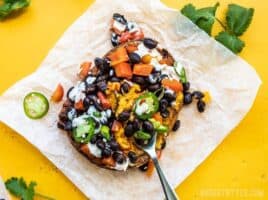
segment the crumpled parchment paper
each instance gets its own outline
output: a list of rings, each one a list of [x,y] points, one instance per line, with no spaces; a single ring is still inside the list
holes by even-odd
[[[0,178],[0,199],[9,200],[10,199],[6,189],[3,181],[1,177]]]
[[[133,20],[141,25],[146,35],[155,39],[172,53],[174,57],[186,67],[187,73],[193,89],[210,91],[213,101],[207,107],[205,113],[199,114],[194,104],[183,108],[179,116],[182,126],[176,133],[172,133],[168,139],[167,146],[163,153],[160,163],[169,181],[174,187],[181,183],[222,141],[227,135],[243,118],[252,106],[261,81],[253,68],[243,60],[235,55],[212,39],[177,11],[166,7],[157,0],[97,0],[64,34],[35,73],[14,85],[0,99],[0,120],[21,134],[52,162],[88,197],[92,199],[103,200],[163,200],[163,193],[156,173],[150,178],[136,169],[125,172],[117,172],[99,168],[92,164],[72,147],[65,133],[57,129],[56,123],[58,114],[62,105],[50,103],[50,109],[48,115],[42,119],[33,121],[27,118],[24,113],[22,104],[24,96],[29,92],[34,91],[42,92],[49,98],[56,86],[59,82],[64,85],[65,91],[78,80],[76,75],[80,65],[83,61],[92,60],[97,56],[101,56],[111,49],[109,28],[109,24],[113,13],[118,12],[124,14],[129,21]]]

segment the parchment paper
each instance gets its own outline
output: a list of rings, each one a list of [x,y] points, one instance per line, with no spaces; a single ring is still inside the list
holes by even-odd
[[[56,122],[58,113],[62,105],[51,103],[48,115],[43,119],[34,121],[27,118],[24,113],[22,104],[24,96],[29,92],[34,91],[42,92],[49,98],[59,81],[64,85],[65,91],[77,81],[76,73],[78,72],[80,63],[87,60],[92,60],[97,56],[103,56],[111,47],[109,29],[109,23],[113,13],[118,12],[124,14],[127,18],[140,24],[144,30],[146,36],[154,38],[170,51],[176,59],[186,67],[188,76],[193,88],[210,91],[213,100],[203,114],[198,113],[194,104],[184,107],[179,117],[182,125],[178,132],[170,135],[160,162],[168,179],[174,187],[181,183],[221,142],[232,129],[239,123],[249,110],[254,100],[260,84],[260,79],[252,67],[243,60],[233,54],[208,36],[175,10],[168,8],[161,4],[159,0],[98,0],[69,28],[48,55],[37,71],[9,89],[0,99],[0,119],[23,136],[36,147],[68,177],[85,195],[95,200],[141,200],[163,200],[163,193],[156,173],[150,178],[137,170],[130,170],[126,173],[110,171],[105,169],[101,169],[92,164],[72,147],[65,133],[56,128]]]
[[[9,200],[10,198],[9,197],[6,189],[3,181],[1,177],[0,178],[0,199]]]

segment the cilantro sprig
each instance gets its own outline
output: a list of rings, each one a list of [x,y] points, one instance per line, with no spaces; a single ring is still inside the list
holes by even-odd
[[[0,20],[4,19],[5,18],[10,15],[10,14],[14,12],[22,9],[29,6],[30,4],[30,0],[3,0],[3,2],[0,6]]]
[[[208,7],[197,9],[191,4],[186,5],[182,8],[181,13],[190,19],[194,23],[210,35],[211,35],[211,31],[213,26],[216,20],[220,24],[223,30],[215,36],[215,39],[231,50],[233,53],[237,54],[241,52],[245,45],[244,41],[242,41],[239,37],[243,35],[243,34],[248,28],[252,20],[254,13],[254,8],[246,8],[236,4],[229,4],[225,19],[226,22],[223,22],[215,16],[219,3],[217,3],[212,7]]]
[[[185,68],[178,62],[175,62],[174,66],[174,70],[175,72],[179,78],[182,84],[183,82],[183,84],[187,83],[188,80],[187,79]]]
[[[8,191],[15,196],[21,198],[21,200],[33,200],[35,195],[36,196],[41,197],[41,198],[49,200],[54,200],[54,199],[36,192],[35,193],[35,188],[37,185],[37,183],[33,181],[32,181],[27,185],[25,181],[22,177],[20,178],[12,177],[5,182],[5,185]]]

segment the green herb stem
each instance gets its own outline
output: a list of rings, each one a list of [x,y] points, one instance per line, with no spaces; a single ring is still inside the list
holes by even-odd
[[[216,20],[221,26],[226,32],[227,30],[227,26],[225,26],[223,22],[216,17],[215,18]]]
[[[35,195],[36,196],[37,196],[44,199],[51,200],[55,200],[55,199],[42,194],[36,192]]]

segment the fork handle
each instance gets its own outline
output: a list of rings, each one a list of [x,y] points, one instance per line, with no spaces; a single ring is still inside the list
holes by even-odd
[[[178,200],[178,198],[175,192],[170,185],[166,179],[166,178],[160,166],[157,158],[152,158],[153,161],[158,174],[163,188],[165,194],[166,200]]]

